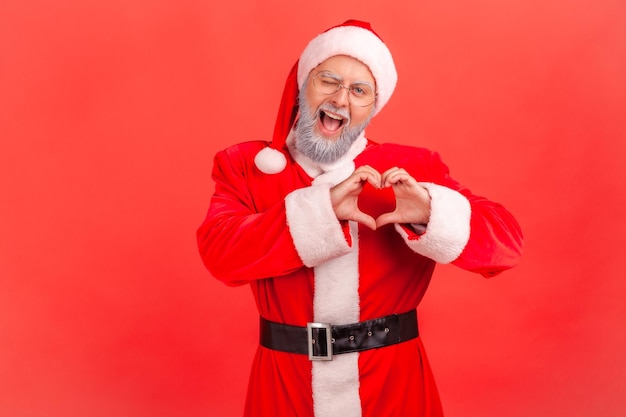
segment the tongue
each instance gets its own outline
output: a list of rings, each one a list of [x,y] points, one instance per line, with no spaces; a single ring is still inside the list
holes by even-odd
[[[332,131],[336,131],[341,126],[342,122],[343,121],[339,120],[329,117],[325,114],[322,114],[322,121],[323,125],[327,130]]]

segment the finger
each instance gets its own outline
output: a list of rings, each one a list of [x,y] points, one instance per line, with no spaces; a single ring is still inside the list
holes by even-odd
[[[366,226],[367,227],[373,230],[376,230],[377,226],[377,221],[372,217],[364,213],[359,211],[359,212],[354,214],[353,219],[355,221]]]
[[[401,182],[408,182],[413,179],[409,173],[402,169],[401,169],[394,171],[387,176],[386,179],[387,182],[394,184]]]
[[[353,174],[354,175],[356,174],[362,180],[366,180],[373,186],[380,189],[381,179],[381,174],[376,170],[370,166],[365,165],[356,169]]]
[[[381,215],[377,218],[375,219],[376,227],[378,228],[388,224],[398,223],[400,221],[398,217],[398,215],[396,211],[393,212],[385,213]]]
[[[386,187],[397,184],[403,182],[409,182],[413,179],[407,171],[401,168],[393,167],[382,174],[381,180],[382,186]]]
[[[335,186],[331,188],[331,191],[339,192],[343,196],[354,193],[355,192],[360,193],[363,186],[364,182],[375,182],[377,181],[375,177],[373,178],[371,173],[367,170],[356,170],[346,179]]]

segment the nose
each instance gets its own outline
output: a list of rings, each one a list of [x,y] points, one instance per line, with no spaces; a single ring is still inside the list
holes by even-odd
[[[333,95],[331,100],[333,104],[337,106],[338,107],[344,107],[349,105],[349,87],[346,87],[340,84],[340,88]]]

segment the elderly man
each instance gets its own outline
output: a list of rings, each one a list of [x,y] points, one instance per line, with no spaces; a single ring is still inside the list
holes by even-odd
[[[213,175],[216,185],[208,213],[197,234],[201,256],[212,275],[230,285],[250,284],[260,315],[260,344],[253,364],[245,410],[245,416],[385,417],[442,416],[438,394],[418,331],[416,309],[427,288],[436,263],[448,263],[490,277],[517,264],[521,252],[522,236],[516,220],[500,205],[475,195],[450,177],[448,169],[436,153],[421,148],[372,142],[363,135],[367,123],[386,105],[396,85],[396,70],[390,51],[366,22],[348,21],[315,37],[307,46],[288,77],[271,143],[259,141],[238,144],[216,154]]]

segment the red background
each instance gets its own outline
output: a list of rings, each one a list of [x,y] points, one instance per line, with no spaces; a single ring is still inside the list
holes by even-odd
[[[292,1],[115,0],[111,1],[57,0],[2,0],[0,14],[0,415],[10,417],[100,416],[105,417],[240,416],[256,338],[257,317],[248,288],[228,288],[210,277],[197,256],[194,233],[204,216],[212,190],[210,171],[214,152],[238,141],[269,138],[286,74],[310,37],[348,18],[368,19],[394,52],[400,78],[396,94],[367,131],[372,139],[419,145],[439,150],[455,177],[476,192],[503,203],[517,215],[527,237],[524,258],[517,268],[490,281],[447,266],[439,268],[420,311],[422,332],[448,416],[623,416],[626,412],[625,262],[626,234],[623,160],[626,155],[626,4],[621,0],[344,1],[334,4]]]

